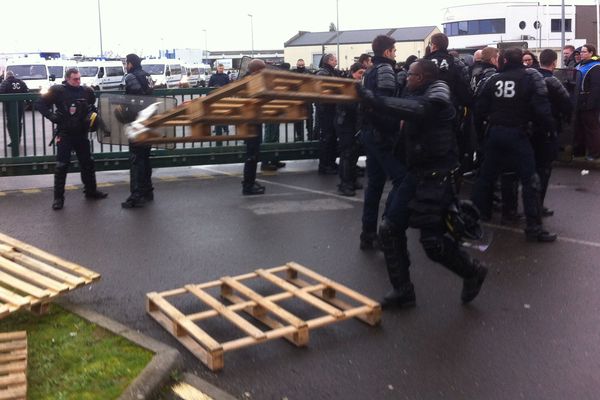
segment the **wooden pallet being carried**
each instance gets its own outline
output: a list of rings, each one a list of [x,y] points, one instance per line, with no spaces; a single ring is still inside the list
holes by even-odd
[[[0,233],[0,318],[18,310],[24,308],[38,314],[46,312],[48,303],[56,297],[69,291],[91,283],[99,279],[99,274],[74,263],[65,260],[8,236]]]
[[[347,287],[294,262],[290,262],[283,266],[267,269],[260,269],[248,274],[231,277],[224,277],[215,281],[199,284],[191,284],[181,288],[159,293],[155,292],[147,293],[147,312],[175,337],[211,370],[216,371],[223,368],[225,352],[261,343],[278,338],[284,338],[297,346],[304,346],[308,344],[310,330],[348,319],[357,318],[372,326],[380,323],[381,309],[379,303]],[[199,326],[197,322],[218,316],[222,317],[244,333],[242,337],[221,343]],[[276,303],[293,298],[299,300],[323,315],[305,321]],[[190,296],[203,304],[209,306],[209,310],[186,315],[171,302],[168,298]],[[283,292],[264,296],[247,286],[242,281],[259,278],[279,288]],[[264,330],[238,315],[241,310],[271,329]],[[220,296],[233,304],[227,305],[207,292],[209,288],[220,288]],[[278,276],[285,272],[285,277]],[[344,299],[338,297],[339,293]]]
[[[256,124],[267,123],[283,123],[299,121],[308,118],[305,102],[352,102],[358,100],[353,80],[293,73],[278,70],[266,69],[258,73],[216,89],[206,96],[194,99],[166,112],[154,116],[142,124],[150,130],[133,139],[137,142],[149,144],[204,141],[244,140],[257,135]],[[175,137],[164,137],[152,129],[167,126],[191,126],[191,136]],[[210,136],[210,126],[217,124],[236,125],[236,135]]]
[[[0,333],[0,400],[25,400],[27,396],[27,380],[26,376],[27,366],[27,335],[25,331],[17,331],[19,332]]]

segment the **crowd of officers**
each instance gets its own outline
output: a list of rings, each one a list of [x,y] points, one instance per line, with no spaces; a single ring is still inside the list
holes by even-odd
[[[383,307],[403,307],[415,305],[416,297],[410,274],[406,230],[410,227],[419,229],[421,243],[428,257],[452,271],[463,279],[462,301],[468,303],[478,295],[488,270],[464,250],[462,245],[465,238],[480,239],[478,220],[491,220],[497,186],[501,187],[503,219],[518,221],[516,190],[521,185],[526,240],[551,243],[557,236],[543,228],[542,217],[553,213],[543,205],[562,124],[571,119],[572,103],[565,88],[552,74],[557,62],[556,52],[542,50],[538,69],[525,67],[522,49],[485,48],[476,54],[476,62],[470,67],[448,51],[448,37],[439,33],[433,35],[424,58],[410,57],[400,71],[395,67],[395,39],[382,35],[372,41],[373,58],[366,56],[350,67],[349,76],[356,81],[361,102],[354,104],[322,104],[315,107],[320,143],[319,174],[340,174],[339,192],[344,195],[354,195],[362,186],[357,180],[356,163],[361,146],[366,154],[367,185],[365,189],[360,246],[364,251],[378,245],[382,249],[393,290],[383,298]],[[67,70],[65,83],[53,86],[36,104],[36,108],[56,126],[57,157],[53,209],[62,209],[64,202],[64,188],[71,152],[75,152],[79,161],[85,196],[91,199],[101,199],[108,196],[97,188],[87,132],[95,114],[95,95],[91,89],[81,86],[79,71]],[[131,144],[130,149],[131,175],[131,196],[121,205],[125,208],[139,207],[154,199],[148,146]],[[143,70],[138,55],[130,54],[127,58],[126,94],[147,95],[152,93],[151,79]],[[260,133],[257,141],[248,141],[243,186],[243,194],[263,194],[265,188],[256,182],[256,169],[260,148]],[[471,195],[472,202],[457,199],[462,176],[473,171],[476,178]],[[336,55],[325,54],[317,76],[339,76]],[[391,183],[382,218],[378,209],[387,180]],[[265,68],[264,62],[254,59],[249,69],[250,74]],[[296,72],[305,73],[303,61],[299,59]],[[340,165],[335,163],[339,145]]]
[[[543,205],[553,162],[558,154],[558,138],[563,124],[570,121],[574,104],[564,86],[552,73],[557,65],[557,54],[551,50],[541,51],[539,68],[530,68],[524,65],[523,51],[518,48],[500,50],[489,47],[478,52],[475,63],[469,66],[448,51],[448,38],[442,33],[433,35],[424,58],[411,57],[399,73],[395,67],[395,41],[387,36],[377,36],[372,44],[374,56],[357,89],[361,98],[358,113],[360,140],[366,154],[367,185],[365,189],[360,248],[369,250],[377,243],[383,252],[393,290],[384,297],[382,307],[405,307],[414,305],[416,300],[414,288],[410,278],[410,258],[408,253],[406,231],[410,227],[420,230],[420,241],[428,257],[452,271],[463,279],[462,301],[467,304],[478,295],[488,270],[463,249],[464,239],[481,239],[482,232],[477,220],[491,221],[497,189],[501,187],[503,222],[524,222],[525,239],[536,242],[553,242],[558,237],[544,228],[542,218],[554,213]],[[458,194],[465,174],[475,178],[469,200],[459,200]],[[379,205],[385,183],[389,179],[391,185],[382,218],[379,217]],[[521,185],[524,216],[517,213],[517,191]],[[320,114],[322,152],[329,152]],[[335,115],[340,118],[339,106]]]

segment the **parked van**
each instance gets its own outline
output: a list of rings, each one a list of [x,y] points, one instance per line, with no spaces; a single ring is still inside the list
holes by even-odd
[[[170,88],[177,88],[180,84],[182,76],[182,69],[180,60],[166,59],[144,59],[142,62],[142,66],[143,70],[150,74],[154,82],[154,87],[157,88],[163,87]]]
[[[60,84],[65,78],[65,74],[68,69],[73,68],[77,68],[77,64],[75,60],[69,60],[58,59],[54,60],[47,60],[46,63],[50,80],[52,81],[52,77],[54,84]]]
[[[40,92],[45,93],[52,84],[54,84],[54,79],[51,80],[48,71],[45,60],[41,58],[34,58],[29,57],[25,58],[7,60],[4,71],[12,71],[16,78],[23,80],[31,92]]]
[[[77,64],[77,67],[81,75],[81,85],[89,86],[96,90],[116,90],[124,87],[124,82],[125,70],[121,61],[84,61]]]
[[[198,64],[183,64],[182,67],[182,77],[180,87],[197,87],[199,84],[200,73]]]

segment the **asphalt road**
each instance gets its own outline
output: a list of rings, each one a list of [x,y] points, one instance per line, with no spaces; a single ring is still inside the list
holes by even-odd
[[[443,268],[429,261],[420,247],[415,230],[408,234],[417,298],[417,308],[383,313],[382,325],[374,328],[354,320],[311,331],[309,347],[296,348],[283,339],[225,354],[225,370],[216,374],[208,370],[145,312],[145,293],[161,291],[295,261],[378,300],[389,288],[382,254],[358,250],[362,198],[344,198],[335,194],[336,177],[318,177],[314,161],[290,164],[287,172],[260,176],[267,188],[266,196],[241,197],[240,166],[201,167],[157,172],[155,202],[144,209],[122,210],[119,203],[127,197],[126,173],[99,173],[99,180],[108,185],[109,199],[97,202],[85,201],[78,189],[68,191],[64,211],[51,211],[51,176],[0,178],[0,225],[0,231],[102,273],[101,282],[68,295],[70,299],[177,348],[183,353],[189,370],[241,399],[598,399],[600,388],[600,220],[600,175],[594,171],[583,177],[577,169],[556,169],[546,203],[557,211],[555,216],[546,220],[547,226],[561,235],[555,244],[527,243],[518,227],[487,226],[494,232],[494,241],[487,253],[476,253],[492,270],[479,297],[468,307],[460,303],[461,281]],[[68,181],[78,185],[78,177],[73,174]],[[217,332],[231,334],[217,325]],[[26,187],[42,189],[23,192]]]

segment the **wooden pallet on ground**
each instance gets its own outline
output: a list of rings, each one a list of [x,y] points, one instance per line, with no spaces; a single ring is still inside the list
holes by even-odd
[[[99,274],[74,263],[70,262],[15,239],[7,235],[0,233],[0,318],[25,307],[36,314],[43,314],[47,309],[48,303],[56,297],[67,292],[85,285],[90,284],[100,278]]]
[[[17,331],[19,332],[0,333],[0,400],[25,400],[27,396],[27,379],[26,375],[27,367],[27,335],[25,331]]]
[[[187,285],[182,288],[161,292],[147,293],[147,312],[175,337],[211,370],[218,371],[224,367],[224,353],[230,351],[280,338],[284,338],[297,346],[304,346],[308,344],[310,330],[352,318],[357,318],[373,326],[380,322],[381,310],[379,303],[347,287],[294,262],[290,262],[283,266],[266,269],[259,269],[251,273],[232,277],[225,277],[211,282]],[[215,339],[197,323],[215,317],[221,317],[236,327],[244,336],[222,343]],[[312,311],[316,310],[323,315],[304,321],[277,303],[289,299],[296,299],[309,306]],[[168,298],[189,296],[210,309],[192,314],[184,314]],[[257,278],[280,289],[280,293],[263,296],[243,283],[244,281]],[[221,298],[232,304],[227,304],[209,294],[206,289],[219,288]],[[263,324],[257,326],[238,314],[241,310]],[[269,328],[264,330],[260,327],[265,326]]]
[[[142,124],[149,130],[133,139],[137,142],[149,144],[206,141],[244,140],[256,136],[254,124],[295,122],[308,118],[305,102],[352,102],[358,100],[353,80],[296,73],[267,69],[258,73],[216,89],[206,96],[194,99],[166,112],[154,116]],[[157,132],[156,129],[170,126],[191,126],[191,135],[180,137],[165,137]],[[210,126],[220,124],[235,125],[237,133],[233,135],[211,136]]]

